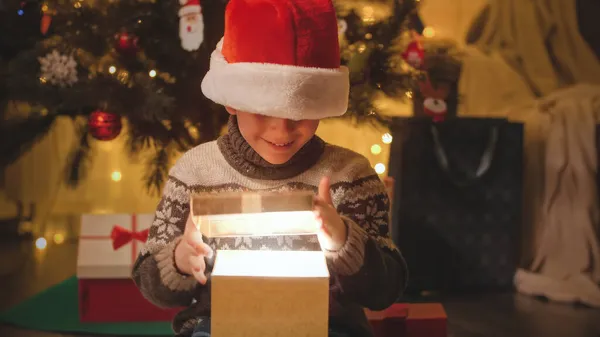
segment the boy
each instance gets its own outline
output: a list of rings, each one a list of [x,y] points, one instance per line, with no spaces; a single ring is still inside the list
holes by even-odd
[[[180,336],[210,336],[210,274],[215,249],[324,250],[331,276],[330,295],[330,336],[373,336],[362,308],[381,310],[393,304],[404,290],[408,273],[403,258],[388,236],[389,202],[384,186],[365,158],[351,151],[324,143],[315,133],[320,119],[345,114],[349,87],[348,71],[340,63],[336,15],[331,0],[230,0],[225,12],[225,35],[212,55],[210,68],[202,83],[202,90],[206,97],[224,106],[231,115],[227,134],[215,141],[198,146],[182,156],[171,170],[151,228],[149,238],[133,269],[133,278],[144,296],[160,307],[187,306],[173,321],[174,332]],[[319,227],[315,236],[307,236],[212,239],[205,242],[189,217],[190,193],[202,191],[214,192],[252,190],[284,191],[294,189],[312,190],[316,193],[315,214]]]

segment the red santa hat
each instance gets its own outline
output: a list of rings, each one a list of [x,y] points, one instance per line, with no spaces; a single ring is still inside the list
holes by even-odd
[[[201,14],[201,10],[200,1],[198,0],[180,0],[180,3],[182,6],[178,13],[180,17],[191,14]]]
[[[294,120],[309,119],[319,119],[343,115],[347,111],[349,90],[349,73],[347,68],[340,65],[337,18],[331,0],[230,0],[225,11],[225,34],[211,55],[210,68],[202,82],[202,90],[205,96],[217,103],[242,111]]]

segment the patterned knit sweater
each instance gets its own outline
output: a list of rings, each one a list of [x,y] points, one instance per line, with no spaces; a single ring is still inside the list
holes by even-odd
[[[330,324],[352,336],[372,336],[363,308],[381,310],[396,302],[407,284],[407,270],[404,260],[388,235],[389,201],[383,185],[366,158],[349,150],[327,144],[315,135],[287,164],[272,165],[262,159],[245,141],[239,131],[234,117],[229,122],[228,133],[215,141],[200,145],[184,154],[171,170],[151,228],[148,240],[133,268],[133,278],[143,295],[154,304],[161,307],[186,307],[174,317],[173,330],[179,336],[189,336],[200,316],[210,316],[210,281],[205,285],[199,284],[194,277],[180,274],[174,264],[174,249],[182,236],[189,213],[190,194],[196,192],[213,192],[259,190],[271,191],[310,190],[316,193],[320,179],[327,174],[330,178],[332,198],[335,206],[348,228],[347,243],[337,252],[325,252],[330,273]],[[207,239],[207,243],[214,249],[321,250],[317,236],[297,236],[256,237]],[[211,261],[207,261],[207,273],[212,269]]]

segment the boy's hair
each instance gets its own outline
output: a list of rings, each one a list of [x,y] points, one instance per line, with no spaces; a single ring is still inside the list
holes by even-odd
[[[225,34],[211,55],[210,68],[202,82],[202,90],[205,96],[215,102],[241,111],[294,120],[319,119],[344,115],[348,107],[349,85],[349,70],[340,64],[337,17],[331,0],[229,0],[225,15]]]

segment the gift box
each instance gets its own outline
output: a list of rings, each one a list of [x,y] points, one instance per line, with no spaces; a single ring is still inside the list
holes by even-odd
[[[305,336],[326,337],[328,333],[329,277],[328,271],[323,253],[315,251],[217,251],[214,270],[211,275],[211,337],[262,336],[284,336],[288,337]]]
[[[382,311],[375,311],[365,310],[365,313],[374,333],[375,337],[447,337],[447,316],[443,307],[440,303],[417,303],[413,304],[397,303]]]
[[[86,214],[81,217],[81,228],[79,242],[77,264],[77,276],[79,284],[79,313],[81,322],[133,322],[156,321],[170,321],[179,309],[163,309],[157,307],[145,299],[131,278],[131,270],[140,250],[147,238],[149,228],[153,220],[153,214],[120,214],[98,215]]]
[[[274,336],[298,337],[303,336],[328,337],[329,291],[329,273],[323,251],[217,250],[211,275],[211,337]],[[258,235],[314,235],[317,227],[313,211],[313,192],[270,193],[244,192],[229,194],[194,194],[191,201],[192,219],[200,231],[207,237],[242,237]]]

